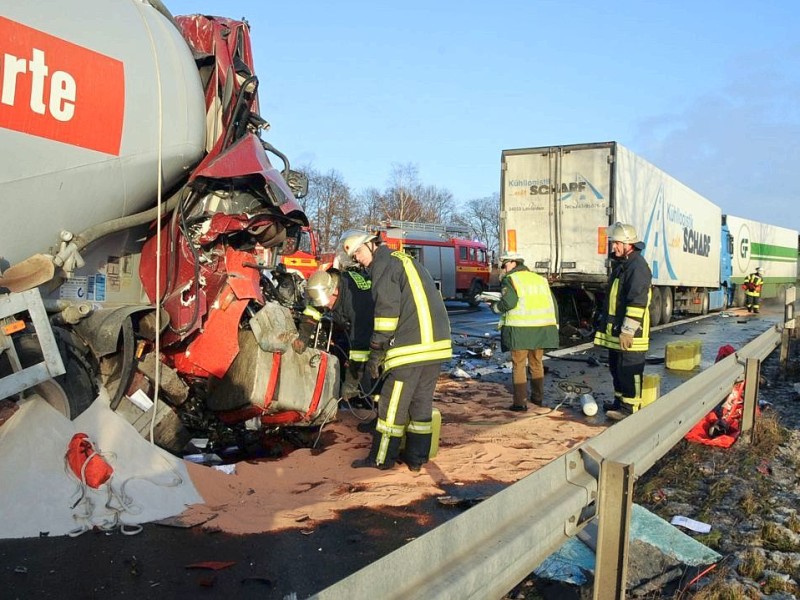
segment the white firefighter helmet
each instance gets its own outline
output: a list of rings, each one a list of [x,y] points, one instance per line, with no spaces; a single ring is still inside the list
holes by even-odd
[[[609,241],[614,242],[621,242],[632,245],[640,242],[639,238],[635,229],[632,225],[619,222],[617,222],[607,228],[607,233]]]
[[[375,240],[376,236],[373,234],[362,230],[353,229],[344,232],[341,236],[339,246],[349,258],[353,258],[355,251],[366,243]]]
[[[513,261],[519,264],[524,264],[524,257],[517,253],[506,253],[499,258],[501,266],[508,262]]]
[[[339,281],[339,274],[326,271],[316,271],[309,277],[306,287],[306,292],[312,305],[319,307],[327,306],[338,287]]]
[[[762,275],[763,270],[761,266],[757,266],[755,269],[755,272],[760,275],[761,273]]]

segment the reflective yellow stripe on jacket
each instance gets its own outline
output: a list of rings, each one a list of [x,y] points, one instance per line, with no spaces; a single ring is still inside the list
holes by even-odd
[[[321,320],[323,316],[321,312],[312,306],[308,304],[304,309],[302,314],[311,318],[317,321]]]
[[[355,350],[351,349],[348,356],[349,360],[353,362],[368,362],[370,355],[370,350]]]
[[[450,339],[435,341],[431,313],[428,301],[422,281],[410,258],[403,252],[395,252],[391,254],[401,260],[416,308],[421,343],[389,348],[386,355],[385,366],[387,370],[392,368],[426,361],[439,360],[447,360],[452,357],[452,347]],[[379,321],[377,317],[375,321],[377,330]],[[395,318],[394,329],[397,325]],[[383,322],[391,319],[382,319]]]
[[[360,274],[351,270],[346,272],[355,283],[359,290],[371,290],[371,281],[367,279]]]
[[[518,271],[508,275],[518,297],[518,303],[514,308],[506,312],[504,316],[504,325],[512,327],[541,327],[553,325],[557,325],[553,301],[548,284],[542,276],[530,271]]]
[[[633,342],[629,351],[646,352],[649,348],[649,339],[650,319],[649,308],[652,296],[652,287],[648,292],[647,307],[627,306],[624,315],[641,321],[641,331],[634,336]],[[595,338],[595,342],[604,347],[620,351],[619,337],[612,334],[614,324],[616,320],[617,298],[619,291],[619,278],[613,282],[608,301],[609,309],[608,320],[605,331],[597,331]]]

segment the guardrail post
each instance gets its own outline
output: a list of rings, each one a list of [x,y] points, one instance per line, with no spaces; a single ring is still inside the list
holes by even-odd
[[[744,402],[741,431],[744,440],[751,444],[753,440],[753,429],[755,418],[760,378],[760,370],[761,360],[754,358],[746,358],[745,370]]]
[[[634,473],[632,465],[605,460],[601,463],[600,472],[598,503],[598,529],[593,592],[593,600],[625,600],[626,594],[629,534],[632,506]]]
[[[790,340],[795,329],[794,304],[796,292],[796,287],[790,287],[786,291],[784,319],[784,323],[781,335],[780,364],[782,369],[785,369],[787,365],[790,346]]]

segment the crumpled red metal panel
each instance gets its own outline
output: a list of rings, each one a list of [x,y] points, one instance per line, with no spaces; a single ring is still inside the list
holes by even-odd
[[[161,304],[170,317],[170,327],[162,336],[162,343],[167,346],[185,339],[200,328],[208,309],[208,299],[216,296],[227,278],[224,261],[221,256],[200,266],[199,273],[200,285],[195,285],[194,257],[188,248],[187,242],[182,235],[178,235],[177,252],[175,256],[169,254],[169,227],[165,226],[162,232],[161,241],[162,250],[161,257],[160,281]],[[144,290],[152,302],[156,303],[156,268],[157,264],[156,249],[157,238],[153,236],[143,245],[139,273]],[[168,268],[171,260],[172,271]],[[172,273],[171,280],[166,279]]]
[[[239,323],[249,300],[245,299],[240,300],[236,298],[230,286],[226,286],[220,294],[203,326],[203,331],[189,344],[183,358],[187,361],[175,366],[181,371],[191,365],[191,374],[197,374],[196,368],[219,378],[224,376],[239,351],[238,334]]]
[[[258,269],[254,267],[254,258],[252,254],[248,252],[243,252],[228,248],[225,255],[226,270],[228,274],[228,283],[238,299],[252,299],[257,301],[263,305],[264,301],[263,292],[259,284],[260,273]]]
[[[190,181],[194,181],[199,178],[204,178],[221,180],[247,176],[256,176],[271,192],[265,192],[265,197],[274,199],[284,215],[295,213],[303,216],[302,210],[279,171],[272,166],[263,148],[261,139],[252,133],[247,133],[223,151],[218,153],[212,152],[206,157],[192,174]]]

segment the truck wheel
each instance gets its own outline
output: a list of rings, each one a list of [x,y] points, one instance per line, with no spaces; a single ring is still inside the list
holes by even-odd
[[[674,308],[674,301],[672,291],[670,287],[661,288],[662,305],[661,316],[661,324],[668,324],[672,319]]]
[[[656,326],[661,323],[662,313],[662,298],[661,289],[658,287],[653,287],[652,290],[649,309],[650,313],[650,322],[651,326]]]
[[[67,335],[59,335],[59,330],[55,329],[56,339],[66,372],[57,378],[49,380],[35,387],[35,391],[50,404],[70,420],[74,419],[88,408],[98,395],[96,376],[97,372],[89,349]],[[25,334],[15,340],[18,356],[23,367],[27,367],[41,362],[43,356],[35,334]]]

